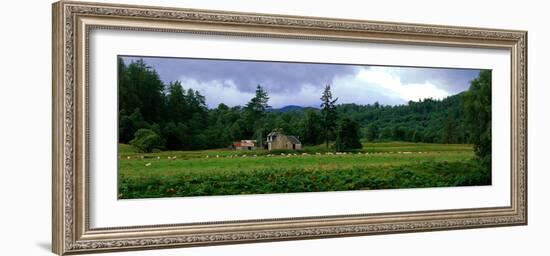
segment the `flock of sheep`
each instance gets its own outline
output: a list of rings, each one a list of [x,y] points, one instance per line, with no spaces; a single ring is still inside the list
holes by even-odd
[[[363,155],[388,153],[391,154],[397,153],[398,154],[407,154],[418,153],[416,154],[429,153],[427,152],[418,152],[401,151],[397,152],[370,152],[372,153],[366,152],[365,153],[359,152],[355,153],[345,152],[327,152],[323,154],[318,152],[314,154],[304,153],[299,154],[295,153],[268,154],[264,156],[269,157],[278,157],[276,156],[285,157],[311,156],[315,155],[319,156],[324,155],[330,156],[335,155],[339,156],[344,155]],[[258,154],[250,155],[245,154],[241,155],[236,154],[232,155],[220,155],[218,154],[214,156],[206,155],[205,158],[235,158],[258,157]],[[128,156],[125,158],[129,160],[132,159],[146,159],[143,155],[135,157]],[[168,156],[167,159],[170,160],[176,160],[178,156]],[[152,162],[149,162],[144,165],[147,166],[151,166]],[[159,155],[155,158],[158,160],[162,159]]]
[[[332,152],[320,153],[318,152],[314,154],[304,153],[299,154],[295,153],[268,154],[264,156],[269,157],[275,157],[279,156],[283,157],[304,156],[311,156],[315,155],[319,156],[324,155],[359,155],[380,154],[384,153],[389,154],[395,154],[393,153],[402,154],[407,154],[418,153],[416,154],[429,153],[427,152],[418,152],[401,151],[397,152],[370,152],[372,153],[366,152],[365,153],[359,152],[355,153],[345,152]],[[245,154],[239,155],[240,154],[228,155],[222,155],[216,154],[218,155],[207,155],[203,158],[237,158],[242,157],[240,158],[253,157],[258,157],[258,154],[250,155]],[[143,159],[146,157],[142,156],[137,156],[132,157],[127,155],[126,159],[130,160],[131,159]],[[178,156],[167,156],[167,160],[176,160]],[[159,156],[155,157],[159,160],[162,158]]]

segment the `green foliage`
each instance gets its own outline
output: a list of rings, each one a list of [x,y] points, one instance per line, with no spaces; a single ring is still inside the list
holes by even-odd
[[[155,149],[162,149],[164,146],[164,142],[162,138],[156,133],[152,130],[148,129],[139,129],[135,134],[134,139],[130,140],[130,144],[142,152],[151,152]]]
[[[467,128],[471,134],[471,140],[474,145],[474,149],[477,156],[479,158],[483,165],[490,169],[491,165],[491,83],[491,70],[485,70],[480,72],[480,76],[472,81],[469,90],[464,95],[465,115]]]
[[[482,185],[489,185],[491,181],[490,174],[482,171],[475,161],[451,162],[423,162],[416,164],[393,166],[361,166],[329,170],[311,170],[298,167],[286,169],[271,167],[260,169],[211,172],[179,172],[168,175],[155,175],[156,172],[142,173],[138,175],[123,175],[119,181],[119,198],[127,199],[136,198],[145,198],[224,195],[308,192],[359,190],[438,187]]]
[[[189,113],[190,103],[187,101],[188,97],[184,91],[179,81],[175,81],[177,82],[170,83],[167,88],[165,118],[169,120],[174,123],[183,122],[190,118]]]
[[[442,142],[447,144],[450,143],[457,143],[458,139],[457,135],[456,135],[458,131],[456,129],[454,121],[450,118],[448,118],[444,127],[442,139]]]
[[[321,111],[323,131],[323,135],[325,140],[326,146],[328,148],[330,140],[334,137],[334,135],[336,128],[338,116],[335,105],[338,99],[339,98],[333,99],[330,84],[326,84],[325,88],[321,97]]]
[[[252,113],[256,116],[260,116],[264,114],[266,110],[270,107],[268,103],[269,98],[267,92],[260,86],[262,85],[257,85],[256,92],[255,90],[255,95],[246,106],[246,110],[250,111]]]
[[[416,102],[410,101],[405,105],[387,106],[376,103],[371,105],[343,104],[337,106],[337,110],[340,116],[346,116],[358,122],[362,128],[366,128],[363,137],[369,141],[394,141],[394,140],[415,142],[438,143],[470,143],[469,132],[465,128],[463,99],[462,94],[457,94],[446,98],[442,100],[426,99],[420,100]],[[449,119],[453,121],[451,129],[445,129]]]
[[[142,128],[149,128],[149,124],[146,122],[144,120],[140,110],[137,108],[129,115],[127,115],[127,110],[123,109],[119,112],[119,141],[123,143],[128,143],[132,139],[135,132]]]
[[[300,135],[301,133],[301,143],[309,145],[316,145],[322,143],[323,139],[322,135],[323,133],[323,129],[321,125],[321,118],[319,114],[315,111],[311,109],[307,109],[305,113],[305,117],[300,124],[301,130]]]
[[[362,149],[362,144],[360,143],[359,132],[359,124],[356,122],[346,117],[344,117],[339,123],[337,128],[336,135],[335,147],[337,151],[346,151],[356,149]]]
[[[380,131],[379,127],[376,123],[372,123],[367,126],[367,128],[365,138],[369,141],[374,141],[378,139],[380,135]]]
[[[119,110],[124,110],[128,113],[133,112],[134,109],[139,109],[144,120],[149,123],[159,122],[164,104],[164,94],[163,96],[164,85],[155,70],[145,64],[144,60],[138,60],[126,66],[123,61],[119,58]]]
[[[267,135],[268,131],[265,127],[265,116],[266,110],[271,107],[268,104],[269,97],[267,93],[261,85],[257,85],[254,97],[249,101],[245,107],[245,114],[244,116],[248,125],[248,129],[244,133],[250,138],[254,138],[258,142],[258,147],[263,147],[264,136]]]

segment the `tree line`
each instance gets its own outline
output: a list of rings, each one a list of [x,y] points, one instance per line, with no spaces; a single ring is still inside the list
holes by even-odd
[[[387,141],[391,140],[436,143],[474,143],[477,155],[490,156],[491,71],[481,71],[479,77],[473,80],[468,91],[439,100],[429,99],[410,101],[406,104],[393,106],[376,103],[364,105],[354,104],[338,104],[338,98],[333,97],[330,85],[326,85],[321,97],[320,108],[306,107],[283,111],[273,109],[268,105],[269,99],[268,93],[259,84],[256,89],[255,96],[244,106],[229,107],[223,103],[212,109],[207,108],[205,97],[198,91],[191,89],[184,89],[178,80],[165,85],[155,70],[150,67],[141,59],[127,64],[119,57],[118,71],[119,95],[119,142],[142,145],[142,149],[148,151],[154,148],[173,150],[191,150],[228,147],[233,141],[244,139],[255,139],[261,147],[267,133],[277,129],[296,136],[306,145],[316,145],[323,144],[336,150],[347,150],[361,147],[360,140],[371,141]]]

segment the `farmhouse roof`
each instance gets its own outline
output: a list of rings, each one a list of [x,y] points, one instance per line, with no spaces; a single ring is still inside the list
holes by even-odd
[[[294,136],[290,135],[288,136],[287,136],[291,143],[296,144],[301,144],[301,142]]]
[[[270,137],[270,136],[282,134],[282,133],[278,131],[273,131],[275,132],[271,132],[266,136]]]

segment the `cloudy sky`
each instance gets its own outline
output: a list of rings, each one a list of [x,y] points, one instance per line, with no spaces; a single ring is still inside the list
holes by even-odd
[[[255,88],[259,84],[266,89],[270,97],[269,104],[275,108],[293,105],[319,107],[322,90],[327,83],[331,84],[334,97],[338,97],[338,103],[344,103],[371,104],[377,101],[382,104],[389,105],[403,104],[411,100],[415,101],[426,98],[440,99],[467,90],[469,86],[469,82],[479,74],[479,70],[469,69],[422,68],[356,65],[303,63],[204,59],[143,57],[144,62],[156,70],[163,81],[167,84],[172,81],[180,80],[185,89],[190,88],[197,90],[206,97],[208,107],[216,107],[220,102],[230,106],[244,105],[253,97]],[[122,57],[126,64],[139,58],[133,57]]]

